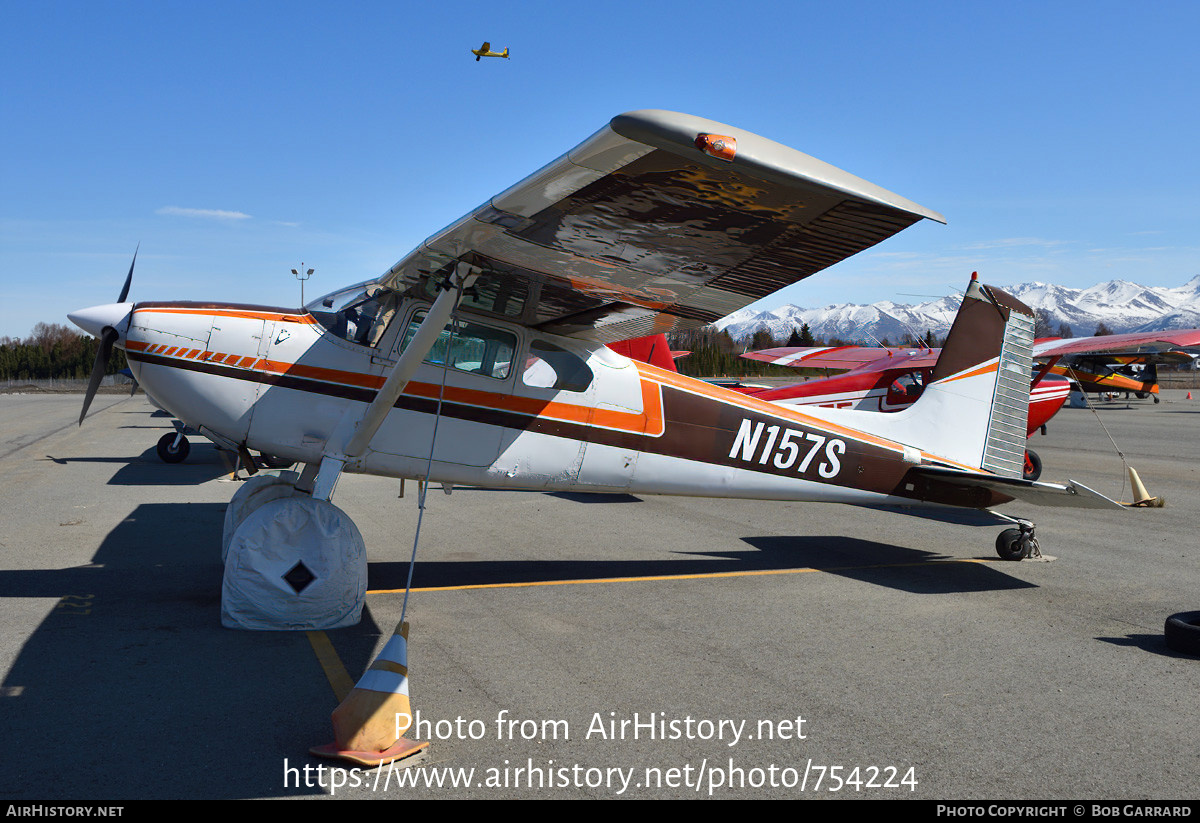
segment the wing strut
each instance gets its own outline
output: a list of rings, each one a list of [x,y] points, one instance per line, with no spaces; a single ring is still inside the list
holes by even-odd
[[[362,455],[420,365],[432,349],[458,303],[464,289],[470,285],[477,276],[466,263],[458,263],[454,272],[440,287],[441,291],[410,342],[393,367],[383,386],[366,409],[354,432],[339,449],[331,443],[323,457],[314,484],[312,495],[315,499],[328,500],[346,463]]]

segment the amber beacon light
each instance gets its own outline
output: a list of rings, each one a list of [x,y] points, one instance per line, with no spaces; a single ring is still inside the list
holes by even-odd
[[[705,133],[700,133],[695,140],[696,147],[710,156],[727,161],[732,161],[736,153],[736,139],[732,137]]]

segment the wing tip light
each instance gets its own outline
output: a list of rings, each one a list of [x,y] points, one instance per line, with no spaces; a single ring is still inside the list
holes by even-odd
[[[737,147],[736,137],[706,133],[699,133],[695,140],[695,146],[707,155],[731,163],[736,155]]]

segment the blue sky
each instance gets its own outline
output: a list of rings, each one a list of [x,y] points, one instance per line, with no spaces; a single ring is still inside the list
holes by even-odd
[[[300,288],[288,271],[302,262],[316,269],[308,297],[377,275],[430,234],[573,146],[620,111],[669,108],[732,123],[814,155],[946,215],[948,226],[925,222],[760,304],[913,301],[962,289],[972,270],[996,285],[1037,280],[1078,287],[1117,278],[1173,287],[1200,273],[1198,114],[1200,3],[1020,2],[755,2],[459,3],[343,2],[0,2],[0,336],[26,337],[35,322],[63,322],[70,309],[115,300],[135,246],[141,244],[131,299],[212,299],[294,306]],[[476,63],[468,51],[486,39],[513,57]]]

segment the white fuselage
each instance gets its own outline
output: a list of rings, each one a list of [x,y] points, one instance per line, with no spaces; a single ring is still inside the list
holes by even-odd
[[[459,361],[455,369],[424,362],[362,456],[346,464],[349,471],[413,478],[429,476],[432,481],[506,488],[644,493],[861,503],[916,503],[892,494],[921,452],[899,443],[816,416],[770,404],[625,358],[602,346],[554,336],[498,320],[470,318],[470,325],[490,340],[502,339],[507,359]],[[313,464],[352,433],[403,347],[403,331],[428,304],[406,300],[375,346],[361,345],[322,326],[309,313],[261,307],[173,303],[137,304],[124,343],[137,380],[174,414],[215,440]],[[560,388],[544,375],[549,359],[563,374],[575,370],[576,377]]]

